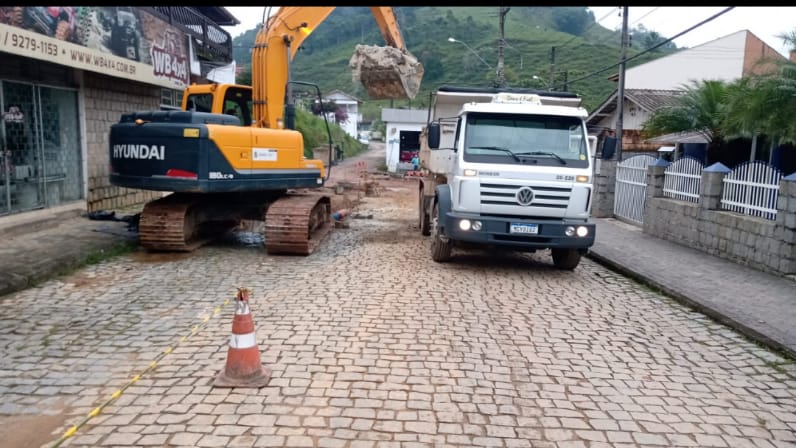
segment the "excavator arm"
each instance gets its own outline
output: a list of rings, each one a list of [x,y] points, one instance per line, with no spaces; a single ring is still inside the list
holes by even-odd
[[[284,111],[285,101],[291,101],[290,95],[286,95],[290,74],[290,64],[302,43],[320,23],[326,19],[336,7],[280,7],[279,11],[268,19],[257,35],[252,53],[252,86],[254,121],[256,127],[279,128],[284,127]],[[374,47],[358,45],[350,63],[355,79],[359,79],[373,98],[412,98],[416,95],[423,73],[422,64],[407,51],[392,7],[370,7],[388,47]]]

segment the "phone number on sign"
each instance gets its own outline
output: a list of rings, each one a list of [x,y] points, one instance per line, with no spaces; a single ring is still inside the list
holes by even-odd
[[[58,56],[58,45],[54,43],[46,42],[11,32],[6,31],[3,41],[4,46],[10,45],[14,47],[36,52],[40,52],[45,55],[52,56]]]

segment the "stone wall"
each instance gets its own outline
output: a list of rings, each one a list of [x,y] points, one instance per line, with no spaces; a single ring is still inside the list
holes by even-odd
[[[595,159],[594,190],[594,197],[590,215],[595,218],[607,218],[613,216],[615,187],[616,181],[616,172],[617,160]]]
[[[83,81],[83,92],[86,128],[87,158],[87,174],[88,186],[87,205],[88,211],[109,210],[143,203],[161,196],[162,192],[122,188],[111,185],[109,181],[109,164],[108,143],[110,126],[118,121],[123,113],[139,110],[159,110],[161,88],[158,87],[101,75],[85,71]]]
[[[721,210],[721,199],[724,175],[730,171],[720,163],[704,169],[702,176],[699,199],[696,203],[663,197],[664,174],[667,163],[657,163],[648,167],[648,180],[643,229],[644,233],[692,247],[710,254],[765,271],[787,276],[796,275],[796,176],[789,176],[780,180],[776,221]]]

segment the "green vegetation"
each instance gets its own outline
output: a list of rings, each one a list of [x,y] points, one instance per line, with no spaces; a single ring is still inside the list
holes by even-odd
[[[323,118],[301,108],[296,108],[296,128],[302,134],[304,141],[304,151],[305,157],[313,158],[313,149],[327,145],[329,141],[329,134]],[[356,139],[347,134],[338,124],[329,122],[329,129],[331,133],[333,146],[339,145],[343,151],[344,157],[348,158],[357,154],[366,148]]]
[[[361,85],[353,82],[348,62],[357,44],[384,45],[384,41],[368,7],[337,7],[329,16],[303,43],[293,62],[293,77],[297,80],[317,83],[324,92],[338,89],[362,99],[363,118],[370,121],[380,119],[380,108],[387,107],[424,108],[428,106],[430,93],[442,85],[486,87],[492,85],[496,73],[477,57],[496,67],[499,22],[498,7],[396,7],[395,12],[409,51],[421,60],[426,71],[420,93],[412,100],[370,100]],[[505,76],[509,87],[547,88],[552,82],[558,90],[563,90],[567,78],[566,89],[582,96],[587,110],[594,108],[616,88],[616,83],[607,78],[618,71],[620,32],[606,29],[596,23],[593,15],[586,7],[512,7],[506,16],[505,35],[507,46],[504,50]],[[256,30],[251,30],[233,39],[237,64],[248,68],[251,62],[249,49],[254,41]],[[662,39],[657,33],[639,28],[632,31],[633,46],[628,50],[628,56],[633,56]],[[629,68],[676,50],[673,44],[667,44],[628,63]],[[550,66],[552,47],[556,47],[554,65]],[[592,76],[594,72],[609,67],[613,62],[618,65]],[[447,41],[450,36],[466,44]]]

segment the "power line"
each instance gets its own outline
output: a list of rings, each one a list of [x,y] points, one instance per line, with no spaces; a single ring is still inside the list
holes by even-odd
[[[622,61],[610,65],[585,76],[569,81],[569,84],[586,79],[590,78],[611,69],[621,65],[622,64],[639,57],[660,47],[693,30],[711,21],[735,8],[736,7],[728,7],[722,11],[685,30],[668,39],[664,40],[653,46],[633,56],[626,58]],[[553,86],[553,88],[560,88],[560,86]]]
[[[659,9],[661,7],[655,7],[655,8],[643,15],[634,21],[631,25],[631,26],[636,24],[637,23],[645,17],[649,15]]]

